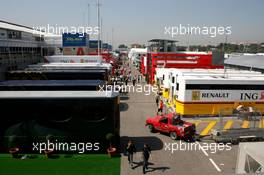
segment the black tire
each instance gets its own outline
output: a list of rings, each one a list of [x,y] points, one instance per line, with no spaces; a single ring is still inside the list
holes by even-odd
[[[153,125],[149,124],[148,126],[149,130],[151,133],[155,132],[155,129]]]
[[[178,138],[177,134],[175,133],[177,132],[170,132],[170,138],[173,140],[177,140]]]

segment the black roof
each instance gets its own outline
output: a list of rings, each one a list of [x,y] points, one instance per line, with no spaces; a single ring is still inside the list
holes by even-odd
[[[104,81],[102,80],[8,80],[6,81],[0,81],[0,87],[3,86],[9,86],[7,87],[16,86],[96,86],[104,84]]]

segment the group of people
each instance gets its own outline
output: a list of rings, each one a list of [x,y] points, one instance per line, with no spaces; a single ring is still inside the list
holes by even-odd
[[[143,167],[143,174],[145,174],[147,169],[148,169],[148,161],[151,155],[151,150],[149,145],[148,144],[144,144],[144,146],[142,150]],[[132,169],[133,169],[133,154],[136,153],[136,149],[135,144],[131,141],[133,140],[129,140],[127,146],[126,145],[126,150],[128,157],[128,161]]]
[[[128,67],[124,68],[126,67],[118,67],[120,68],[115,71],[115,77],[114,81],[117,85],[117,80],[119,76],[121,83],[124,83],[127,87],[128,83],[128,82],[132,82],[133,86],[136,86],[136,83],[140,83],[142,80],[142,76],[141,74],[135,75],[133,76],[130,68]],[[124,66],[126,66],[125,64]]]
[[[239,105],[238,107],[237,105],[236,111],[238,114],[238,118],[241,119],[245,120],[249,120],[253,119],[254,116],[256,116],[255,113],[256,112],[253,107],[249,106]]]

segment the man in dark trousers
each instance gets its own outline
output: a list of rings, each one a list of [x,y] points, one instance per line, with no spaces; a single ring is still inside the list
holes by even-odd
[[[128,83],[128,76],[125,76],[125,84],[127,87]]]
[[[131,141],[133,140],[129,140],[127,145],[126,149],[128,156],[128,161],[131,166],[132,169],[133,167],[133,153],[136,153],[136,148],[133,142]]]
[[[136,77],[133,77],[133,78],[132,82],[134,87],[136,84]]]
[[[158,107],[160,98],[159,93],[158,91],[155,97],[155,99],[157,107]]]
[[[138,74],[138,83],[142,82],[141,81],[141,76],[142,75]]]
[[[143,174],[145,174],[147,169],[148,169],[148,161],[151,154],[151,150],[149,145],[145,144],[144,143],[143,153],[142,151],[143,161]]]
[[[163,112],[163,109],[164,105],[163,100],[160,100],[158,109],[157,114],[158,116],[160,111],[162,116]]]

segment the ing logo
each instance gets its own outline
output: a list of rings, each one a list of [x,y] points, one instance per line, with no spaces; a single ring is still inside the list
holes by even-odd
[[[192,91],[192,100],[200,100],[200,91]]]

